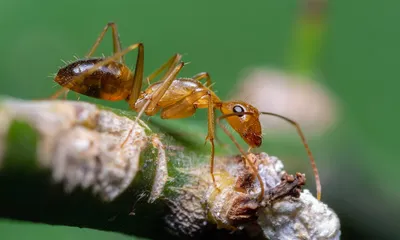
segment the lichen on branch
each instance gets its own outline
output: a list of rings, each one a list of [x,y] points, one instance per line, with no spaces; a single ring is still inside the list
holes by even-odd
[[[290,175],[285,172],[281,161],[264,153],[247,155],[256,166],[265,184],[265,195],[259,200],[260,185],[253,173],[245,164],[241,156],[217,156],[215,170],[218,188],[212,183],[209,171],[209,155],[189,148],[166,133],[162,128],[140,120],[134,127],[134,114],[108,109],[84,102],[64,101],[27,101],[3,97],[0,101],[0,195],[5,197],[0,198],[0,217],[62,225],[82,226],[162,239],[167,233],[184,238],[202,237],[219,232],[231,237],[257,237],[273,239],[337,239],[340,234],[340,223],[335,213],[324,204],[318,201],[306,190],[302,192],[301,188],[305,183],[305,175],[298,173]]]

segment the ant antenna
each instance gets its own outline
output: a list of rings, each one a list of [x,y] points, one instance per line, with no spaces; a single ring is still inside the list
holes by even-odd
[[[269,115],[277,117],[282,119],[288,122],[293,125],[296,129],[306,150],[311,163],[315,178],[316,183],[317,199],[320,200],[321,198],[321,186],[319,174],[314,158],[306,140],[305,136],[302,131],[299,124],[293,120],[278,114],[270,112],[260,112],[260,114]]]

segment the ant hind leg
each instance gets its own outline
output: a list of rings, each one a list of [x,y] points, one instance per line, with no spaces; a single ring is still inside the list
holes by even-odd
[[[111,26],[112,31],[113,45],[113,53],[121,52],[122,48],[121,49],[121,44],[118,31],[117,29],[117,25],[115,23],[111,22],[104,27],[104,28],[97,39],[88,53],[89,54],[86,54],[85,58],[87,58],[91,57],[103,39],[107,31]],[[121,63],[125,63],[124,60],[124,56],[122,56],[117,60]]]
[[[86,56],[84,57],[87,58],[91,57],[102,41],[108,29],[111,27],[112,31],[113,45],[113,51],[114,55],[117,53],[122,51],[121,49],[121,45],[119,35],[116,24],[112,22],[109,22],[104,28]],[[55,99],[59,97],[62,93],[67,94],[68,94],[69,90],[69,86],[63,86],[63,88],[57,91],[52,95],[51,94],[50,99]],[[124,55],[120,55],[116,60],[120,62],[120,63],[124,63]],[[68,85],[71,85],[75,83],[79,78],[75,79],[72,79]],[[100,67],[104,65],[105,64],[98,66]],[[63,98],[66,99],[66,96]]]
[[[57,97],[65,91],[69,90],[75,84],[82,82],[85,78],[92,74],[101,67],[119,59],[123,56],[129,52],[133,51],[134,49],[138,48],[138,58],[139,60],[139,56],[142,60],[143,58],[144,47],[142,43],[137,43],[131,45],[125,49],[121,51],[114,54],[113,56],[106,58],[99,62],[95,64],[90,68],[86,70],[79,75],[75,76],[62,86],[62,88],[55,92],[50,98],[53,99],[57,98]],[[140,67],[135,69],[135,76],[138,76],[143,75],[143,64],[142,61]]]

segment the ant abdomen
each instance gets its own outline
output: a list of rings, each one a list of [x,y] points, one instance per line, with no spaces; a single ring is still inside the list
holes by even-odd
[[[90,74],[85,74],[85,71],[93,67],[97,63],[101,62],[105,58],[93,58],[87,59],[78,60],[60,69],[55,77],[55,81],[61,85],[81,94],[88,96],[111,101],[125,100],[129,95],[132,89],[133,82],[132,81],[133,75],[129,68],[123,64],[115,61],[100,67],[97,70]],[[82,78],[78,78],[81,74]]]

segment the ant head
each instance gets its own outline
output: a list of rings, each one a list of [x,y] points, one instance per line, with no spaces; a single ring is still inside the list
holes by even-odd
[[[221,108],[221,112],[225,115],[230,115],[225,118],[234,130],[239,133],[241,137],[245,140],[247,144],[252,147],[259,147],[262,142],[262,132],[261,125],[259,119],[259,113],[258,109],[247,103],[240,101],[231,101],[222,103]]]

